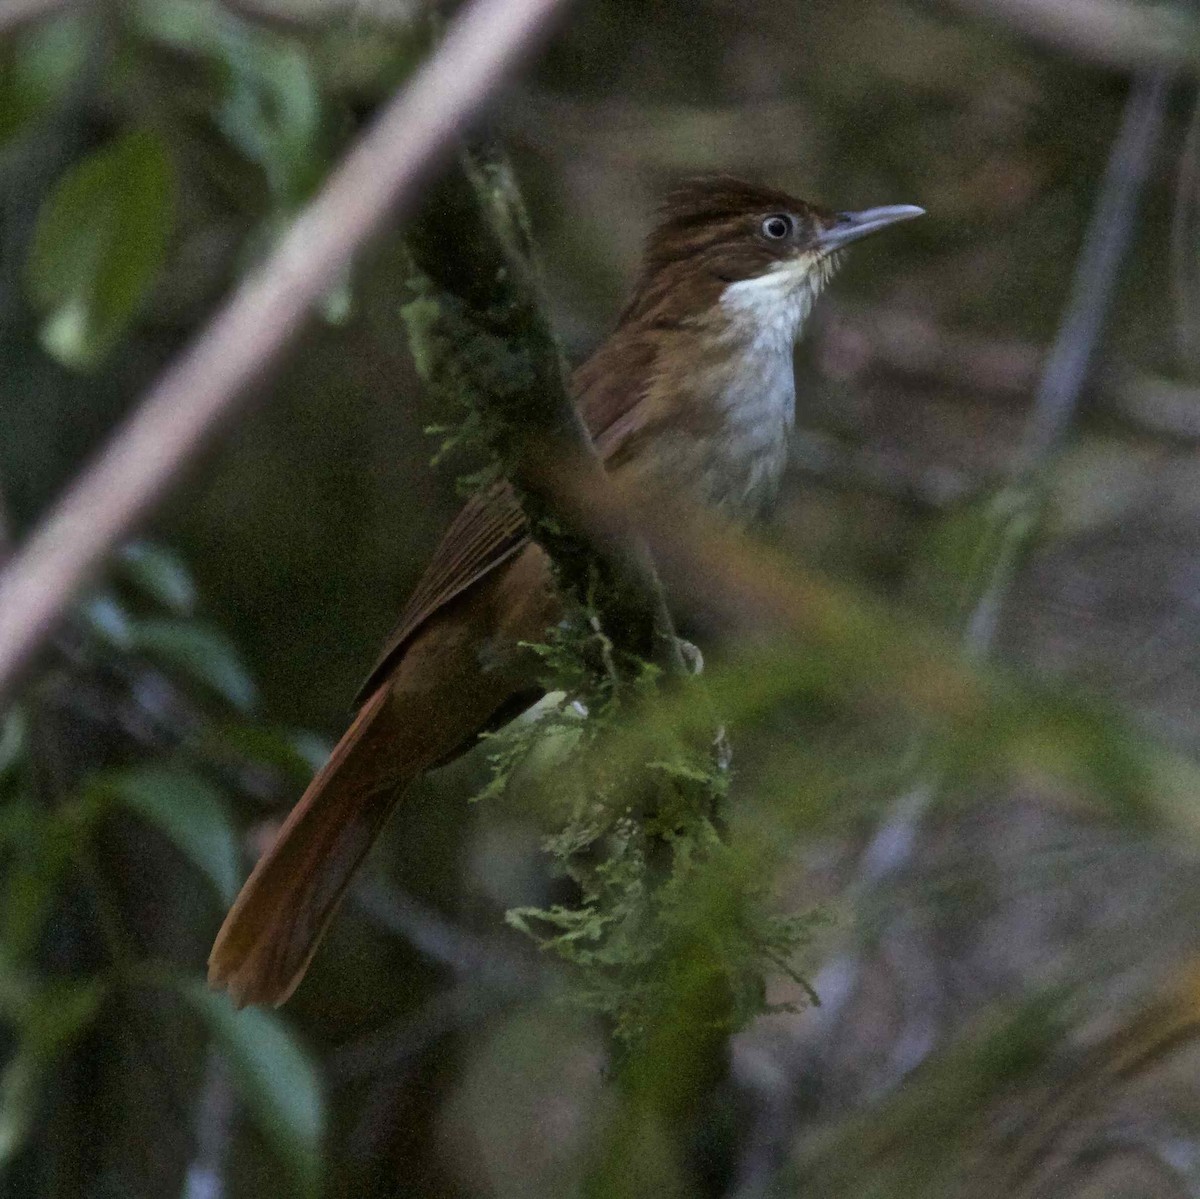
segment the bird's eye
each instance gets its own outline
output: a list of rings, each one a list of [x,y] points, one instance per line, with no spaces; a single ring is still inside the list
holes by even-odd
[[[774,214],[764,219],[761,226],[762,235],[770,240],[782,240],[789,236],[793,229],[793,219],[786,214]]]

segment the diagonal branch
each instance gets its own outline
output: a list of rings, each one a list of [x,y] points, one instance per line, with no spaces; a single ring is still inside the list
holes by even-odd
[[[1165,117],[1169,90],[1168,72],[1158,71],[1134,78],[1075,270],[1069,300],[1044,370],[1013,469],[1011,486],[1028,491],[1037,476],[1049,466],[1076,413],[1112,300],[1121,264],[1136,231],[1136,214]],[[1026,535],[1021,521],[1012,522],[1013,535],[1004,537],[990,577],[980,592],[963,637],[969,653],[987,653],[994,638],[1001,608],[1013,581]]]
[[[271,258],[245,281],[218,315],[154,386],[108,445],[18,552],[0,579],[0,701],[10,694],[20,672],[111,549],[153,508],[218,428],[248,399],[245,394],[297,334],[314,302],[328,290],[352,257],[396,209],[412,199],[419,183],[463,126],[477,116],[485,100],[533,47],[564,0],[474,0],[450,26],[441,45],[354,146],[310,206],[296,220]]]

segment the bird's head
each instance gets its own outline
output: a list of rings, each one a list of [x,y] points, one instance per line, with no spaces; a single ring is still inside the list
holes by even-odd
[[[812,304],[838,265],[843,250],[851,243],[894,224],[922,215],[924,210],[911,204],[879,207],[856,212],[835,212],[774,189],[753,185],[731,177],[721,176],[690,180],[668,192],[659,221],[647,240],[639,286],[621,318],[666,327],[696,323],[721,313],[737,324],[766,325],[793,341]]]

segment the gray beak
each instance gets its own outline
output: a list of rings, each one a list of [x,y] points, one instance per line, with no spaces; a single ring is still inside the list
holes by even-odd
[[[817,245],[822,250],[834,250],[899,222],[910,220],[925,214],[925,210],[915,205],[896,205],[873,208],[857,212],[837,213],[836,222],[817,236]]]

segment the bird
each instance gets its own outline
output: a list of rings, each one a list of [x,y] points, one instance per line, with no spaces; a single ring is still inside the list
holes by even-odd
[[[912,204],[838,213],[780,191],[725,175],[686,180],[669,190],[646,243],[636,284],[611,333],[571,377],[572,394],[606,471],[625,488],[663,488],[743,524],[757,520],[772,501],[784,470],[795,409],[794,346],[816,301],[853,242],[925,212]],[[299,984],[357,869],[409,784],[425,772],[451,760],[538,699],[540,664],[531,649],[566,613],[547,554],[533,538],[513,490],[500,479],[473,496],[449,527],[359,694],[357,714],[249,876],[220,929],[209,958],[209,984],[228,991],[235,1004],[283,1004]]]

